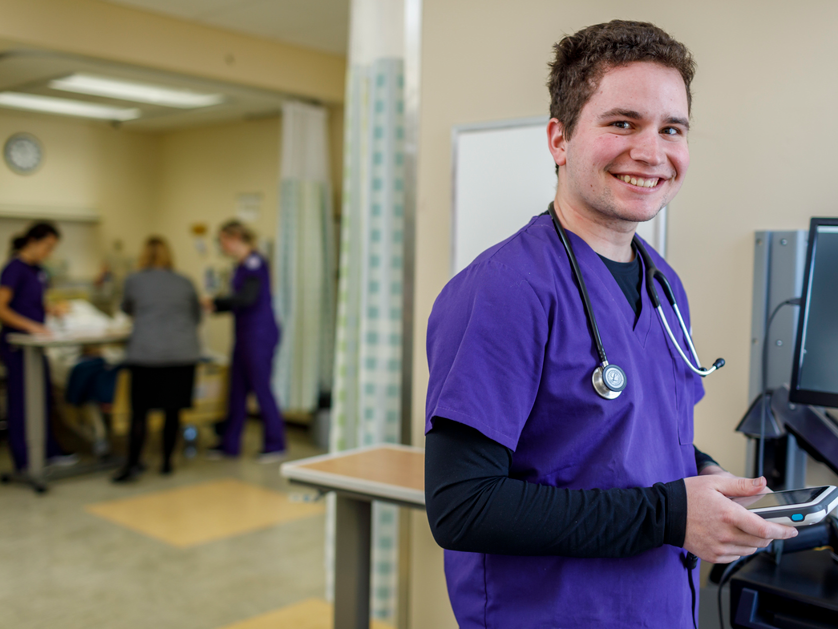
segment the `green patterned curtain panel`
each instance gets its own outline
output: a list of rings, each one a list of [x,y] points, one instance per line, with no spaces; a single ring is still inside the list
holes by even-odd
[[[328,166],[327,112],[324,108],[296,102],[288,102],[283,106],[281,168],[279,203],[280,207],[274,272],[275,290],[275,305],[283,330],[278,362],[274,377],[274,392],[287,410],[309,412],[316,410],[319,394],[331,391],[334,359],[335,286],[336,252]]]
[[[330,451],[383,443],[400,442],[403,285],[404,140],[404,94],[403,59],[390,56],[372,59],[367,63],[351,63],[347,85],[343,207],[341,228],[335,366]],[[398,509],[373,503],[372,595],[371,610],[375,618],[394,621],[397,603]],[[401,3],[368,1],[360,3],[370,10],[389,4],[390,16],[400,19]],[[331,594],[333,570],[333,536],[327,539],[327,579]],[[353,6],[353,38],[356,34],[355,23],[359,7]],[[326,531],[335,531],[331,510]],[[380,10],[375,14],[379,24],[384,20]]]

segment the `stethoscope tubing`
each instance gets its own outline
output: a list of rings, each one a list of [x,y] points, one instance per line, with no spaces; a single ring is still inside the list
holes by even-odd
[[[556,231],[565,249],[568,253],[568,258],[580,289],[584,307],[586,311],[587,319],[591,327],[596,347],[602,366],[609,365],[589,296],[578,262],[568,239],[565,231],[558,219],[552,204],[551,203],[549,210]]]
[[[699,359],[690,334],[685,333],[685,338],[696,365],[701,365],[701,361]],[[676,302],[672,305],[678,319],[679,320],[679,324],[683,331],[687,329],[684,321]]]
[[[662,308],[659,304],[655,309],[672,343],[676,348],[682,359],[692,371],[700,376],[705,377],[717,369],[715,365],[708,369],[700,367],[695,367],[691,362],[677,342],[663,312]],[[689,334],[684,325],[682,320],[680,320],[681,327],[685,337],[688,341],[689,345],[692,345]],[[701,364],[693,350],[694,355],[696,358],[696,362],[699,366]]]
[[[705,377],[725,364],[723,359],[718,359],[710,369],[703,368],[690,334],[678,307],[674,293],[666,277],[657,267],[639,237],[635,234],[632,243],[642,259],[646,270],[646,282],[647,292],[669,338],[688,367],[699,376]],[[552,203],[548,210],[559,238],[566,251],[583,300],[587,318],[601,363],[602,367],[607,367],[608,363],[596,320],[584,280],[574,252],[564,229],[559,220]],[[663,311],[660,299],[655,286],[655,278],[660,283],[675,314],[689,350],[695,361],[695,366],[677,341]]]
[[[690,369],[699,376],[705,377],[719,368],[715,364],[708,369],[702,367],[690,333],[681,314],[671,286],[665,276],[657,267],[639,237],[635,234],[633,244],[643,260],[646,267],[647,292],[670,340],[677,350],[681,357]],[[663,311],[654,281],[655,279],[659,281],[675,314],[689,350],[695,361],[694,365],[677,342]]]

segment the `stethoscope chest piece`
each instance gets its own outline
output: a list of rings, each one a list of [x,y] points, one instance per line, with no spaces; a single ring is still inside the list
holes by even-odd
[[[600,366],[596,368],[592,375],[592,382],[595,390],[600,397],[611,400],[620,396],[627,384],[627,379],[623,370],[616,365],[606,363],[604,366]]]
[[[633,239],[633,245],[641,257],[646,268],[646,285],[651,303],[658,315],[668,337],[689,369],[701,377],[705,377],[723,366],[725,362],[720,358],[708,369],[703,368],[694,347],[690,333],[678,308],[674,293],[665,276],[657,268],[640,239],[635,235]],[[551,203],[548,210],[558,237],[565,250],[573,272],[578,284],[588,322],[590,326],[600,363],[592,375],[593,386],[597,394],[604,399],[616,399],[626,387],[627,379],[622,369],[608,362],[582,273],[572,247]],[[675,314],[695,363],[691,362],[676,340],[664,314],[654,283],[655,278],[660,282]]]

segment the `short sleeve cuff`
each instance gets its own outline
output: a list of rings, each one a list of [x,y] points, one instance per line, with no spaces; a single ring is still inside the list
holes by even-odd
[[[510,435],[500,431],[466,414],[460,412],[453,409],[438,406],[432,414],[432,418],[426,430],[426,434],[433,426],[434,420],[438,417],[459,423],[474,429],[478,431],[490,439],[513,451],[517,449],[517,436]]]
[[[683,478],[664,484],[666,496],[666,522],[664,538],[664,543],[677,547],[682,547],[685,541],[687,520],[687,499],[686,486]]]

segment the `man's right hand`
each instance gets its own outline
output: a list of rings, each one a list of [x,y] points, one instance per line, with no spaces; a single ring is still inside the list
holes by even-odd
[[[742,556],[749,555],[766,546],[775,539],[788,539],[797,535],[796,528],[768,522],[728,498],[735,496],[752,496],[766,491],[766,482],[764,478],[753,479],[713,475],[684,478],[687,492],[687,523],[684,548],[700,558],[715,563],[730,563]]]

